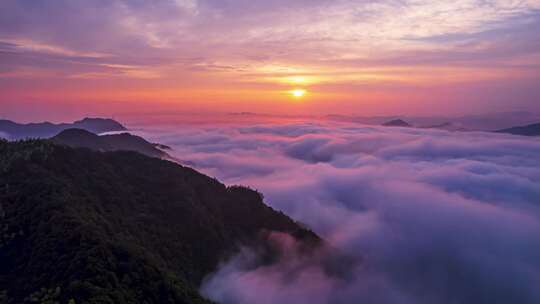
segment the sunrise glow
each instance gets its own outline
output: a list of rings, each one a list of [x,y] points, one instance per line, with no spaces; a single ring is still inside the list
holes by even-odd
[[[290,92],[290,93],[293,97],[298,98],[304,97],[306,93],[306,90],[300,89],[296,89],[291,91]]]
[[[145,104],[166,111],[200,110],[289,113],[289,97],[304,98],[309,90],[318,92],[301,109],[306,114],[326,114],[330,109],[337,114],[356,112],[369,115],[452,113],[461,114],[488,109],[501,112],[516,106],[524,110],[532,110],[538,107],[538,66],[529,64],[538,61],[540,51],[537,44],[540,1],[497,1],[489,5],[473,0],[465,0],[458,3],[437,1],[407,1],[398,3],[390,1],[361,2],[348,0],[329,3],[293,1],[286,5],[281,1],[267,1],[247,6],[242,1],[221,5],[219,1],[186,0],[131,3],[105,5],[98,11],[81,1],[65,4],[46,4],[38,10],[27,9],[21,2],[10,0],[0,3],[0,18],[10,21],[0,28],[0,100],[5,109],[30,108],[36,104],[46,104],[52,113],[59,113],[50,104],[72,107],[83,102],[115,113],[129,111]],[[303,89],[286,97],[281,93],[297,86]]]

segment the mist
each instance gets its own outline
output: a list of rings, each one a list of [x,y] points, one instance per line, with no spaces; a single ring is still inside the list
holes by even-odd
[[[297,122],[293,123],[177,125],[146,127],[138,131],[142,136],[173,147],[171,153],[181,162],[230,184],[244,184],[264,193],[266,203],[310,227],[343,255],[355,259],[345,274],[333,273],[322,261],[334,253],[325,252],[309,260],[296,253],[294,241],[286,239],[276,243],[287,253],[274,265],[252,267],[257,255],[246,248],[205,280],[201,290],[206,297],[221,303],[463,303],[540,303],[540,216],[540,139],[483,132],[451,132],[428,129],[374,127],[350,123]]]

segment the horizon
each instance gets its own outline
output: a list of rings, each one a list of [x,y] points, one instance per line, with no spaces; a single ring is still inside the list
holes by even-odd
[[[382,123],[392,119],[417,120],[424,120],[442,123],[451,123],[455,120],[467,118],[472,120],[477,119],[498,118],[503,126],[508,123],[521,124],[527,124],[540,118],[540,112],[528,111],[512,111],[504,112],[494,111],[494,112],[447,115],[412,115],[400,114],[376,115],[366,115],[350,113],[346,114],[331,113],[323,114],[290,114],[255,112],[213,112],[209,111],[189,112],[125,112],[112,113],[100,112],[89,113],[83,110],[72,113],[65,113],[61,112],[54,115],[48,113],[44,114],[40,111],[34,115],[28,115],[27,112],[21,115],[19,109],[13,112],[5,111],[9,114],[0,113],[0,120],[7,120],[23,124],[48,122],[57,124],[62,123],[70,123],[87,118],[96,118],[111,119],[128,124],[138,120],[146,120],[150,124],[154,123],[173,122],[179,118],[188,117],[199,119],[207,119],[210,124],[214,118],[257,118],[261,119],[268,118],[297,119],[303,119],[307,121],[332,120],[332,119],[359,120],[360,125],[362,120],[381,120]]]

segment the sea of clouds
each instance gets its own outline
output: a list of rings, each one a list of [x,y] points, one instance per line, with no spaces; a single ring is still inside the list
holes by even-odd
[[[295,121],[289,122],[146,125],[136,129],[138,134],[172,147],[171,153],[183,163],[191,166],[228,184],[243,184],[257,189],[264,194],[266,203],[310,227],[341,252],[359,262],[350,264],[345,275],[330,272],[323,266],[296,254],[294,241],[286,240],[279,243],[291,253],[272,266],[246,267],[253,254],[246,250],[230,261],[226,261],[218,271],[206,279],[201,289],[207,297],[224,304],[317,303],[373,303],[422,304],[443,303],[540,303],[540,138],[534,138],[483,132],[451,132],[429,129],[378,127],[348,123]]]
[[[0,132],[0,139],[4,139],[9,140],[10,138],[9,134],[2,132]]]

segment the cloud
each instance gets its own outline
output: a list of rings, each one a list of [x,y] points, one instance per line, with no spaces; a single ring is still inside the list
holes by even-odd
[[[371,127],[346,123],[275,123],[255,125],[229,124],[206,127],[191,125],[146,131],[145,136],[172,146],[176,155],[202,171],[218,177],[228,183],[249,185],[263,192],[267,203],[311,227],[342,253],[360,262],[349,265],[346,277],[333,273],[323,261],[332,257],[332,253],[323,253],[314,259],[305,259],[295,253],[294,244],[286,240],[280,243],[288,254],[272,265],[254,266],[255,254],[246,249],[206,279],[201,292],[220,303],[359,303],[517,303],[539,303],[540,296],[540,189],[540,139],[482,132],[451,132],[421,129]]]
[[[497,66],[512,58],[538,53],[539,47],[535,40],[538,23],[538,1],[497,1],[486,3],[475,0],[463,0],[447,3],[428,1],[361,1],[343,0],[330,2],[325,0],[269,1],[164,0],[156,1],[121,0],[89,2],[83,1],[5,0],[0,5],[0,41],[15,43],[22,46],[43,45],[65,52],[59,66],[48,58],[47,52],[32,59],[42,65],[48,63],[52,70],[59,69],[76,54],[76,62],[83,53],[101,54],[106,56],[103,61],[114,63],[126,57],[132,59],[132,65],[149,67],[164,73],[162,66],[181,63],[188,59],[199,58],[190,67],[230,67],[232,71],[246,70],[252,75],[265,76],[261,71],[265,64],[307,66],[328,72],[327,78],[336,78],[335,69],[340,69],[340,74],[351,73],[350,69],[390,66],[409,67],[413,65],[489,65],[493,71],[493,60],[498,59]],[[377,72],[395,76],[396,71],[381,69]],[[148,66],[146,62],[158,59],[159,66]],[[28,56],[23,56],[21,66]],[[133,58],[133,49],[138,55]],[[261,62],[253,58],[264,58]]]
[[[5,133],[1,132],[0,133],[0,138],[6,139],[10,139],[9,135]]]
[[[175,110],[256,111],[287,112],[286,105],[272,103],[289,99],[285,92],[301,85],[311,93],[307,96],[315,102],[301,105],[302,111],[316,113],[336,111],[341,114],[355,110],[370,114],[417,113],[426,114],[434,109],[440,113],[480,112],[488,109],[505,110],[517,108],[536,111],[537,106],[540,45],[537,38],[540,18],[538,1],[495,1],[461,0],[448,2],[420,0],[361,0],[230,1],[218,0],[100,0],[92,1],[72,0],[2,0],[0,4],[0,89],[3,93],[0,102],[24,102],[30,100],[41,100],[42,107],[61,100],[77,106],[81,100],[127,101],[134,100]],[[125,111],[125,106],[110,111]]]

